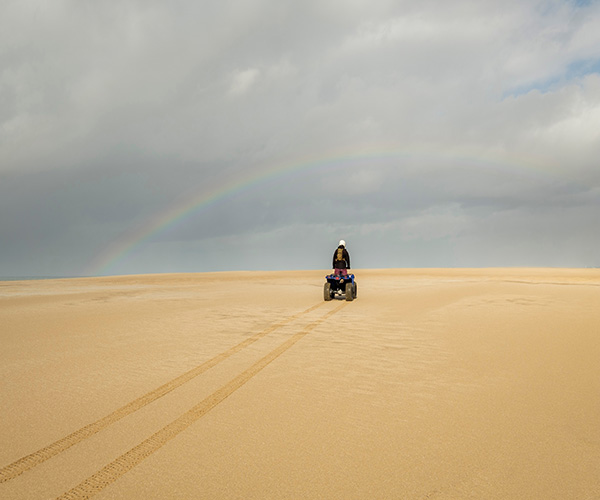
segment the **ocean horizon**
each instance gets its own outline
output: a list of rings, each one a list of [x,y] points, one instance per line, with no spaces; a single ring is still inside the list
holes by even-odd
[[[38,280],[59,279],[74,278],[78,276],[0,276],[0,281],[21,281]]]

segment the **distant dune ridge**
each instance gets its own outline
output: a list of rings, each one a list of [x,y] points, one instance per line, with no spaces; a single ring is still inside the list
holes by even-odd
[[[551,499],[600,499],[600,269],[507,269],[355,269],[359,290],[357,301],[323,301],[324,271],[260,272],[153,275],[26,281],[0,281],[0,420],[0,499],[90,498],[106,499],[225,498],[262,499],[266,498]]]

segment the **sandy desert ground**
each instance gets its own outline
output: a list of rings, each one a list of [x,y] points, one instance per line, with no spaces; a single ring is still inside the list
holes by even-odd
[[[358,299],[323,301],[324,271],[185,274],[10,282],[0,282],[0,499],[86,498],[113,499],[600,499],[600,269],[416,269],[412,270],[357,270]]]

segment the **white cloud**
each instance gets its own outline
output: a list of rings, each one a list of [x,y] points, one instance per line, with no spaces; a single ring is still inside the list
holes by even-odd
[[[260,74],[260,70],[257,68],[248,68],[248,69],[237,71],[233,76],[232,81],[230,87],[230,93],[237,96],[241,95],[247,92],[255,83]]]

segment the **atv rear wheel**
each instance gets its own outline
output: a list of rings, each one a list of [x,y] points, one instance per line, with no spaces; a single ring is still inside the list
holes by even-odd
[[[329,282],[326,282],[324,285],[324,300],[327,301],[331,301],[332,299],[332,297],[331,286]]]
[[[354,297],[353,290],[353,283],[351,282],[347,282],[345,288],[345,293],[346,301],[352,301]]]

